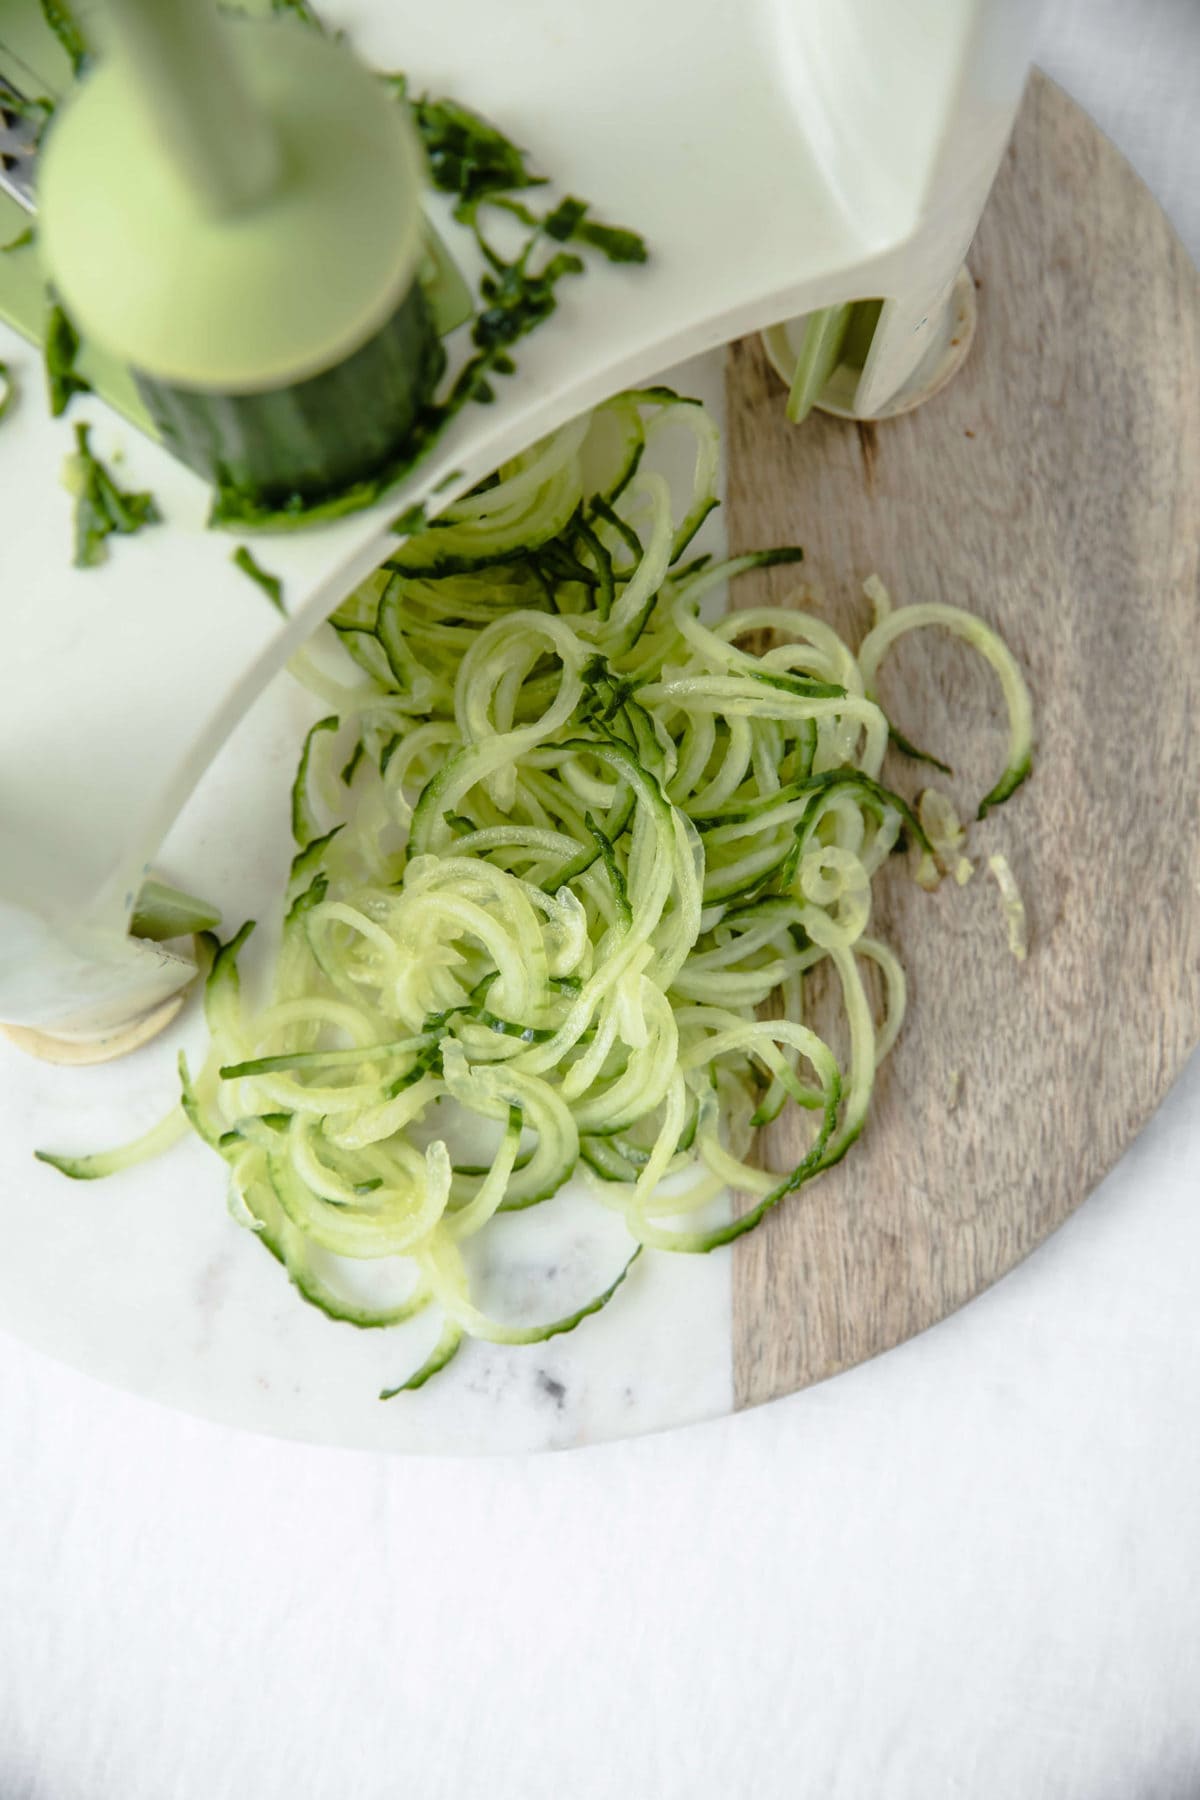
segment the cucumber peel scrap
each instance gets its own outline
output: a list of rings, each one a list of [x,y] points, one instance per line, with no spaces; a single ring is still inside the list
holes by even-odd
[[[80,344],[77,332],[61,305],[56,302],[51,306],[47,321],[44,343],[44,360],[48,400],[52,417],[62,416],[75,394],[91,392],[91,384],[77,372],[75,366]]]
[[[287,610],[283,597],[283,583],[281,578],[270,573],[258,562],[247,545],[237,546],[231,557],[233,564],[259,587],[273,607],[283,616],[287,617]]]
[[[129,923],[132,935],[154,941],[164,941],[174,938],[212,932],[220,923],[220,911],[206,901],[154,880],[143,882]]]
[[[392,1326],[430,1308],[440,1316],[432,1351],[383,1398],[420,1388],[470,1339],[537,1344],[613,1304],[642,1250],[696,1254],[730,1243],[846,1154],[865,1125],[877,1067],[897,1038],[906,1005],[902,964],[870,931],[873,878],[905,837],[925,870],[954,865],[963,835],[946,803],[917,812],[881,778],[891,726],[871,693],[882,657],[901,632],[933,624],[967,639],[998,673],[1011,718],[1007,769],[984,803],[994,806],[1029,764],[1032,709],[1017,665],[992,631],[960,608],[877,605],[877,623],[857,653],[808,608],[810,593],[713,617],[717,588],[800,554],[787,547],[717,563],[682,553],[717,494],[716,428],[701,406],[655,388],[618,397],[509,462],[400,549],[344,603],[292,667],[330,711],[306,735],[291,801],[296,853],[281,904],[282,937],[262,998],[244,994],[239,965],[250,927],[214,951],[205,1000],[211,1048],[176,1109],[228,1164],[231,1210],[282,1264],[303,1296],[333,1318],[361,1327]],[[621,1246],[582,1304],[538,1325],[494,1318],[472,1299],[472,1255],[503,1250],[505,1214],[545,1204],[580,1173],[617,1223]],[[818,967],[834,976],[844,1012],[844,1054],[805,1023],[806,984]],[[756,1129],[793,1106],[803,1147],[793,1167],[762,1169],[749,1154]],[[659,441],[682,432],[693,448],[692,491],[676,497],[654,465]],[[102,1174],[103,1157],[53,1160],[70,1175]],[[864,977],[873,964],[885,998],[877,1019]],[[156,1145],[107,1154],[115,1168]]]
[[[133,535],[148,526],[160,522],[162,516],[151,493],[122,490],[109,469],[90,449],[90,425],[75,424],[76,452],[66,460],[65,483],[75,496],[75,543],[74,566],[81,569],[94,567],[106,561],[109,553],[107,539],[113,535]]]

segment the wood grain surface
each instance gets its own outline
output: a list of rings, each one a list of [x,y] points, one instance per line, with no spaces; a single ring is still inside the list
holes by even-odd
[[[1036,75],[968,263],[978,283],[979,333],[965,368],[938,398],[911,415],[873,427],[814,416],[799,430],[786,424],[782,389],[754,339],[732,346],[727,370],[730,548],[800,541],[820,611],[856,644],[870,621],[860,582],[877,570],[898,604],[931,598],[969,606],[1000,630],[1028,673],[1038,720],[1034,776],[1012,801],[972,829],[972,854],[1006,853],[1029,907],[1030,952],[1024,965],[1009,956],[997,886],[982,866],[968,887],[921,892],[897,856],[878,879],[873,929],[899,950],[908,972],[910,1013],[900,1042],[881,1070],[868,1129],[845,1163],[780,1208],[734,1251],[734,1350],[737,1405],[763,1402],[871,1357],[927,1327],[995,1281],[1065,1220],[1144,1125],[1200,1036],[1200,302],[1196,272],[1152,197],[1098,129],[1050,81]],[[904,639],[884,665],[881,698],[902,731],[955,766],[950,788],[966,818],[1003,765],[1004,713],[993,679],[969,650],[929,630]],[[786,596],[797,572],[782,568],[740,585],[739,604]],[[921,768],[892,753],[887,775],[910,796],[925,785]],[[783,1121],[764,1148],[773,1167],[793,1162]]]

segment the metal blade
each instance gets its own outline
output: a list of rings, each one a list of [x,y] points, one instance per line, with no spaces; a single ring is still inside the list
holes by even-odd
[[[34,171],[38,138],[44,116],[37,103],[30,103],[0,75],[0,191],[8,195],[27,211],[34,212]]]

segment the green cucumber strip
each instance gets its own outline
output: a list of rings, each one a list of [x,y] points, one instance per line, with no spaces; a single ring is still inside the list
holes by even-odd
[[[310,28],[324,35],[324,27],[319,17],[307,0],[270,0],[270,8],[273,13],[292,16]]]
[[[257,561],[248,547],[243,545],[237,547],[232,554],[231,559],[235,566],[249,577],[264,593],[269,601],[282,616],[287,617],[287,610],[283,597],[283,584],[280,578],[269,573]]]
[[[951,766],[913,744],[908,738],[889,722],[889,740],[900,753],[909,758],[932,767],[949,777],[953,777],[954,771]]]
[[[327,893],[329,884],[327,876],[322,873],[315,876],[307,888],[303,889],[291,902],[285,915],[285,926],[294,926],[300,923],[306,913],[323,901]]]
[[[357,666],[386,689],[391,683],[393,675],[385,652],[374,628],[334,624],[333,628],[341,645]]]
[[[332,715],[315,722],[306,735],[291,793],[291,817],[293,838],[303,851],[319,836],[319,828],[309,793],[310,767],[314,741],[322,733],[338,731],[340,720]]]
[[[647,245],[640,234],[621,227],[614,227],[585,217],[589,210],[587,203],[568,197],[550,212],[540,215],[527,206],[506,196],[491,196],[491,202],[557,242],[575,241],[599,250],[612,263],[644,263],[648,257]]]
[[[40,0],[41,11],[46,24],[57,39],[71,66],[72,72],[77,77],[85,71],[90,55],[89,46],[77,23],[72,10],[66,0]]]
[[[923,603],[894,610],[881,617],[860,646],[859,655],[866,693],[873,694],[879,666],[898,636],[934,625],[969,643],[984,658],[998,678],[1009,717],[1009,737],[1005,769],[997,783],[980,802],[977,817],[982,820],[990,809],[1008,800],[1029,776],[1032,766],[1033,726],[1032,701],[1022,673],[1007,645],[980,618],[964,609],[939,603]]]
[[[618,864],[613,844],[600,828],[591,814],[587,813],[585,817],[585,827],[597,845],[612,889],[618,917],[625,927],[632,926],[633,918],[626,880]]]
[[[513,1346],[527,1346],[546,1342],[554,1337],[572,1332],[586,1319],[600,1312],[611,1302],[626,1280],[642,1253],[638,1245],[610,1284],[591,1299],[570,1314],[548,1323],[529,1327],[508,1326],[490,1318],[472,1334],[488,1341]]]
[[[1011,764],[1002,777],[979,804],[976,817],[982,820],[991,809],[1006,802],[1029,777],[1032,771],[1032,752],[1028,751],[1015,762]]]
[[[303,849],[299,850],[292,860],[285,897],[287,903],[290,907],[297,898],[310,888],[314,878],[322,866],[327,849],[344,828],[344,822],[340,822],[323,835],[311,839]]]
[[[423,502],[418,502],[405,509],[392,520],[390,528],[396,535],[406,538],[414,536],[426,529],[428,522],[426,507]]]
[[[75,366],[80,344],[77,332],[60,304],[51,305],[44,336],[44,361],[49,405],[52,416],[62,416],[74,395],[91,391],[91,384],[78,373]]]
[[[597,495],[592,498],[592,513],[609,524],[617,533],[636,561],[640,561],[643,551],[641,541],[631,525],[618,514],[605,496]]]
[[[784,692],[791,693],[803,698],[817,699],[822,698],[844,698],[847,690],[839,685],[821,682],[813,678],[760,670],[753,673],[753,679]]]
[[[878,817],[888,808],[898,813],[906,829],[922,850],[932,854],[932,845],[912,808],[899,795],[857,770],[840,769],[810,777],[803,785],[812,792],[812,799],[794,829],[792,842],[782,866],[780,881],[784,888],[790,887],[800,858],[810,841],[825,799],[835,790],[851,791],[860,795]]]
[[[296,1051],[249,1059],[235,1064],[223,1065],[217,1070],[221,1080],[230,1080],[283,1071],[359,1066],[366,1063],[389,1060],[397,1056],[413,1054],[430,1046],[435,1041],[426,1035],[418,1035],[389,1043],[335,1050]]]
[[[159,1155],[187,1136],[189,1121],[181,1106],[177,1105],[151,1128],[132,1141],[109,1150],[81,1155],[73,1155],[34,1150],[36,1160],[47,1164],[72,1180],[94,1180],[117,1174]]]
[[[241,951],[256,927],[254,920],[247,920],[231,938],[220,946],[212,939],[213,960],[205,985],[205,1014],[211,1032],[216,1039],[228,1026],[231,1013],[235,1011],[240,1001],[240,976],[238,962]]]
[[[181,1092],[180,1106],[187,1121],[195,1133],[211,1148],[224,1155],[228,1147],[225,1142],[225,1136],[211,1119],[198,1094],[184,1053],[180,1052],[176,1060]]]
[[[787,418],[793,423],[802,423],[815,404],[838,363],[851,321],[853,304],[844,304],[823,309],[809,315],[787,402]]]
[[[65,480],[75,497],[74,566],[81,569],[95,567],[106,561],[109,553],[107,540],[112,534],[133,535],[145,527],[160,522],[162,516],[151,493],[122,490],[105,465],[95,456],[90,447],[90,426],[78,423],[75,427],[76,451],[67,461]]]
[[[382,1402],[394,1398],[400,1394],[419,1390],[436,1374],[446,1367],[461,1346],[464,1334],[452,1319],[447,1319],[430,1354],[412,1375],[405,1381],[393,1387],[381,1390],[378,1397]]]
[[[131,935],[153,941],[162,941],[214,930],[220,924],[221,916],[219,909],[199,898],[154,880],[144,881],[136,900],[130,922]]]
[[[614,1146],[609,1139],[598,1136],[580,1138],[580,1159],[603,1180],[630,1184],[637,1179],[638,1168]]]

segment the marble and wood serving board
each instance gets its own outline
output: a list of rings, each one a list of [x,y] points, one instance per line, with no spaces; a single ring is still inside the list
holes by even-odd
[[[1048,81],[1036,76],[969,261],[977,285],[978,331],[965,367],[939,396],[911,415],[871,427],[815,416],[796,430],[757,340],[743,342],[686,373],[725,417],[725,535],[731,548],[800,541],[816,607],[855,643],[869,622],[860,583],[876,571],[899,603],[938,598],[969,606],[999,629],[1027,671],[1037,711],[1034,777],[973,833],[972,855],[1005,852],[1029,909],[1029,959],[1010,958],[997,889],[982,868],[969,885],[922,892],[897,857],[878,880],[874,929],[898,949],[908,971],[910,1009],[902,1037],[881,1071],[868,1129],[848,1158],[733,1248],[706,1259],[644,1256],[612,1308],[571,1335],[531,1350],[472,1345],[426,1390],[382,1405],[375,1396],[421,1360],[425,1320],[397,1335],[336,1327],[300,1303],[273,1262],[223,1210],[223,1170],[197,1141],[110,1183],[71,1185],[30,1158],[34,1145],[89,1150],[144,1130],[170,1100],[179,1045],[195,1055],[204,1035],[194,1005],[170,1034],[117,1065],[52,1071],[0,1043],[0,1327],[123,1387],[225,1422],[311,1441],[385,1450],[475,1452],[570,1446],[726,1412],[792,1391],[877,1354],[927,1327],[995,1281],[1063,1221],[1142,1128],[1200,1035],[1200,309],[1196,273],[1150,194],[1088,119]],[[163,849],[162,873],[187,889],[219,893],[230,924],[269,905],[288,862],[287,794],[298,742],[316,712],[282,679],[263,694],[201,784]],[[1000,769],[1005,731],[997,692],[975,656],[940,633],[904,639],[885,665],[882,697],[904,733],[955,765],[950,787],[965,814]],[[488,1299],[542,1317],[565,1313],[605,1243],[603,1211],[579,1192],[506,1222],[509,1274]],[[786,596],[798,572],[787,567],[742,584],[737,603]],[[894,757],[889,774],[910,795],[923,786],[923,770]],[[779,1166],[792,1160],[783,1123],[763,1151]]]

